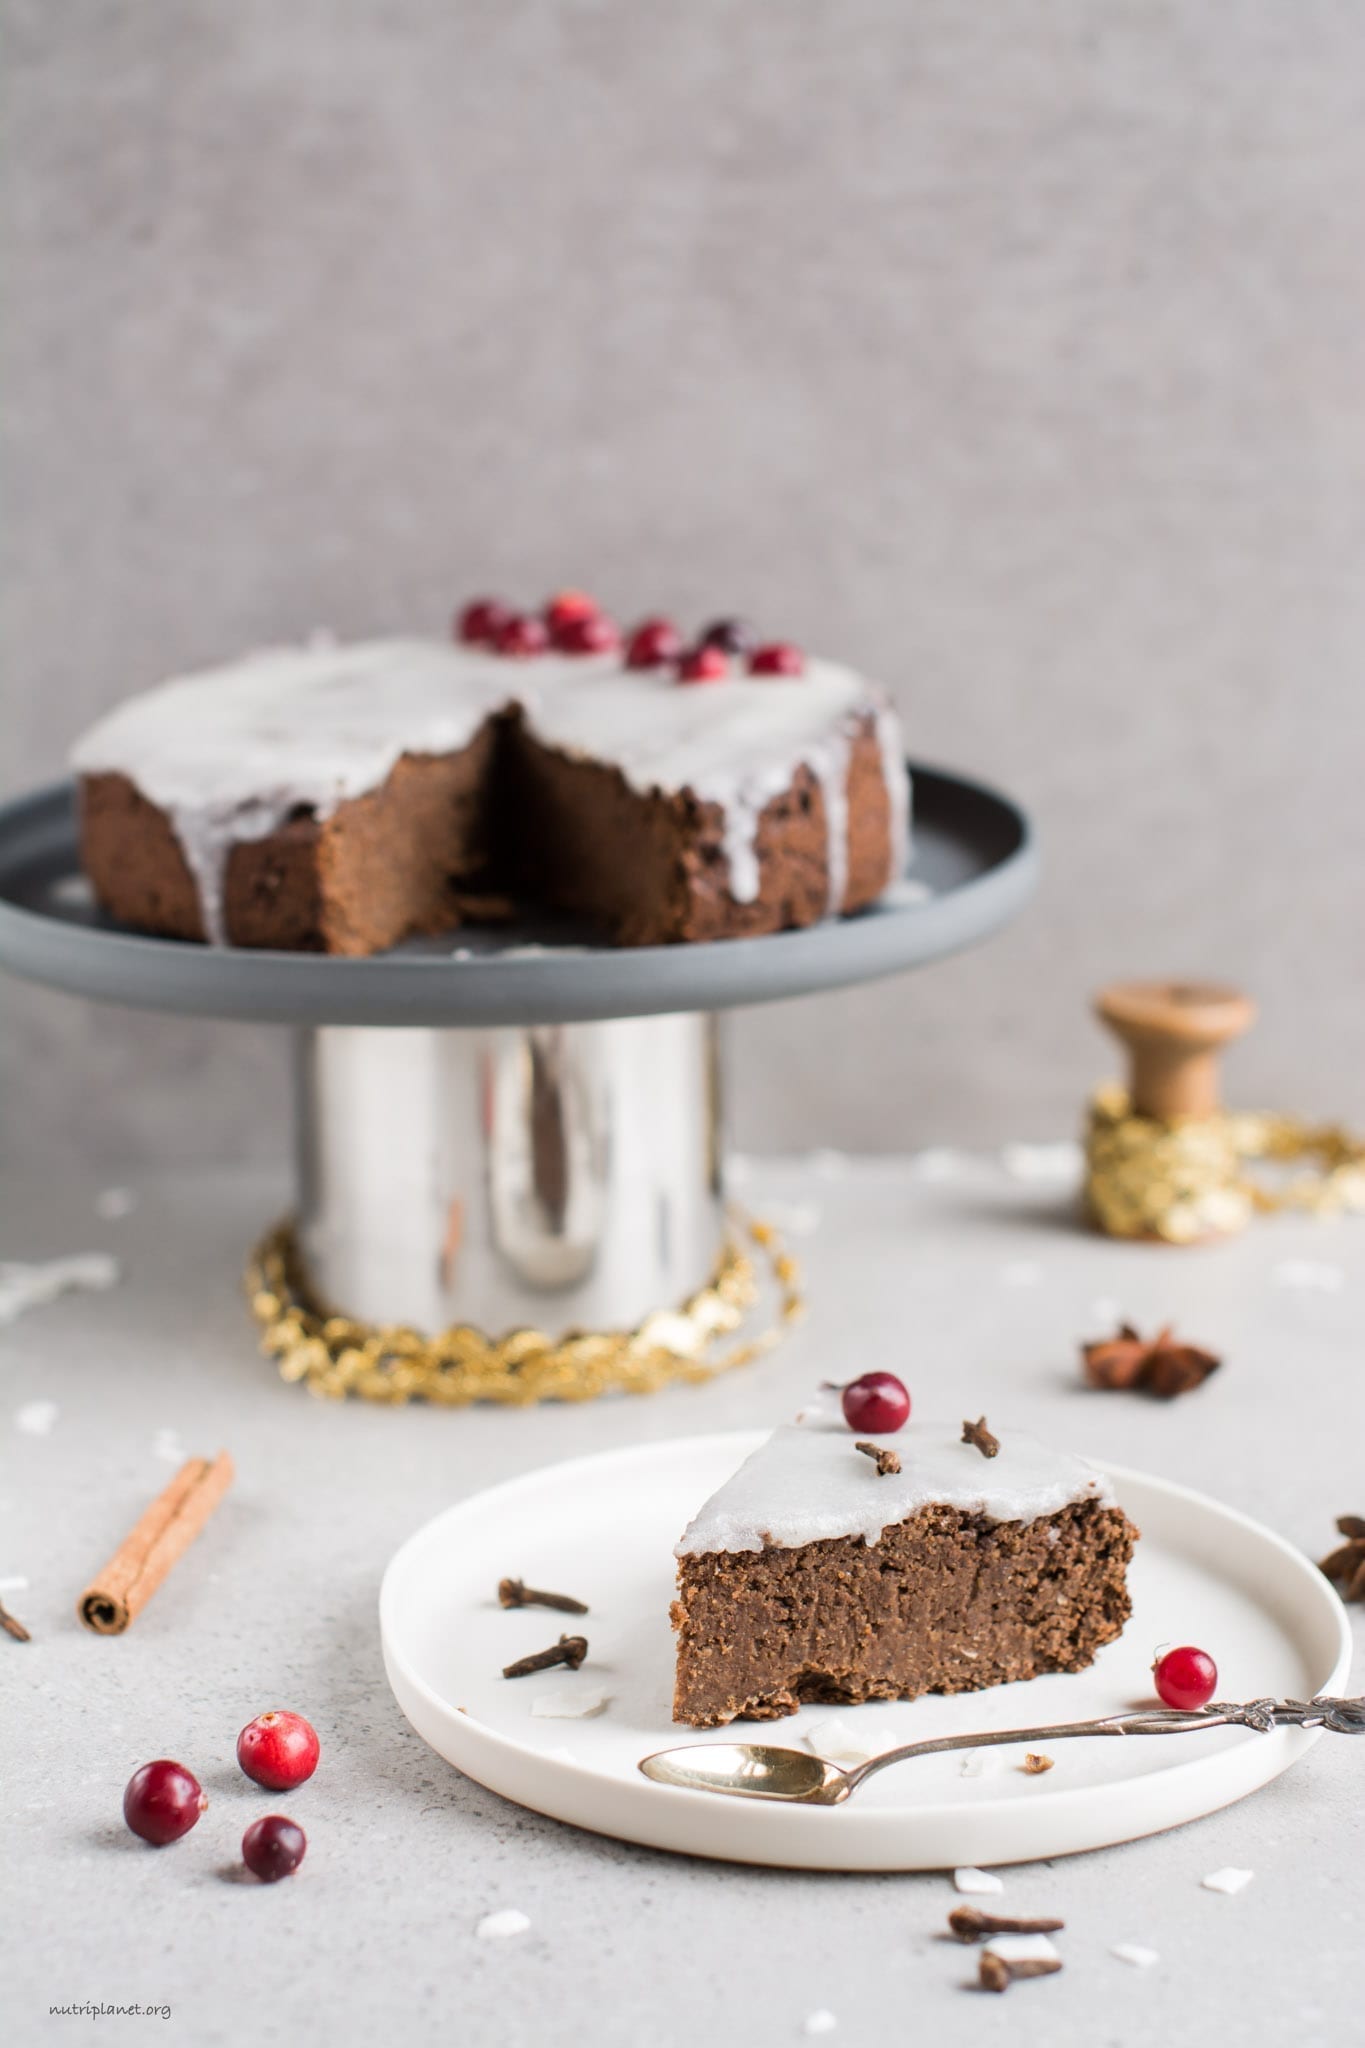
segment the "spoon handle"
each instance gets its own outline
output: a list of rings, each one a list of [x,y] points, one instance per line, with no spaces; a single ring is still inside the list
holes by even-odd
[[[845,1797],[873,1774],[894,1764],[935,1753],[1084,1737],[1187,1734],[1209,1728],[1239,1726],[1265,1733],[1276,1727],[1318,1728],[1349,1734],[1365,1734],[1365,1698],[1341,1699],[1320,1696],[1308,1701],[1262,1699],[1244,1703],[1213,1703],[1193,1711],[1153,1708],[1088,1721],[942,1737],[907,1745],[878,1755],[847,1771]]]

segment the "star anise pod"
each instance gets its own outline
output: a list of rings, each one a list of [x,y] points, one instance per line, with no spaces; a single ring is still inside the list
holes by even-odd
[[[1123,1322],[1114,1337],[1083,1344],[1082,1353],[1085,1376],[1092,1386],[1109,1390],[1134,1388],[1168,1400],[1198,1387],[1222,1363],[1220,1356],[1191,1344],[1176,1342],[1171,1326],[1163,1327],[1154,1339],[1143,1339],[1134,1327]]]
[[[1337,1529],[1348,1541],[1321,1561],[1319,1568],[1339,1589],[1345,1601],[1365,1601],[1365,1518],[1351,1515],[1337,1517]]]

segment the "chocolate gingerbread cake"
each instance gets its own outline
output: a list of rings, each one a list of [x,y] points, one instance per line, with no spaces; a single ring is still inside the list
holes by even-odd
[[[570,654],[536,648],[520,660],[485,646],[400,640],[280,649],[166,683],[116,708],[77,743],[84,865],[101,905],[120,922],[161,935],[241,945],[364,954],[460,925],[472,893],[497,892],[585,917],[614,942],[632,946],[768,933],[867,906],[903,871],[907,833],[907,785],[897,721],[884,695],[847,668],[782,649],[781,672],[708,647],[688,661],[633,666],[627,650]]]
[[[1121,1631],[1131,1610],[1124,1576],[1138,1532],[1116,1504],[1106,1480],[1080,1460],[1013,1430],[998,1430],[998,1453],[987,1457],[946,1426],[913,1423],[860,1449],[847,1426],[830,1418],[780,1428],[703,1507],[678,1544],[676,1718],[699,1727],[788,1716],[806,1702],[853,1703],[975,1690],[1044,1673],[1080,1671]]]

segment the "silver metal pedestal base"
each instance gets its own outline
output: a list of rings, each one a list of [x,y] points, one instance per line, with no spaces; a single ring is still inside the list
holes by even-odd
[[[524,1324],[550,1331],[619,1329],[680,1301],[708,1279],[723,1239],[714,1020],[691,1014],[489,1030],[326,1026],[299,1033],[297,1082],[298,1236],[318,1298],[347,1315],[379,1323],[408,1323],[431,1333],[463,1321],[495,1334]]]

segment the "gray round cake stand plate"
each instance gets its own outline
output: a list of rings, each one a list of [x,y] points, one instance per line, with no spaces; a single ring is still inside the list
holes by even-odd
[[[97,909],[79,867],[74,784],[60,782],[0,807],[0,968],[70,992],[145,1009],[298,1025],[482,1026],[587,1021],[748,1005],[852,985],[928,963],[981,940],[1017,912],[1035,887],[1037,860],[1029,819],[1008,798],[978,783],[912,763],[915,843],[906,877],[869,910],[805,929],[753,938],[667,947],[612,949],[564,918],[415,942],[367,959],[202,945],[137,935],[116,925]]]

